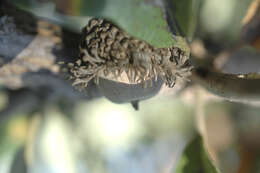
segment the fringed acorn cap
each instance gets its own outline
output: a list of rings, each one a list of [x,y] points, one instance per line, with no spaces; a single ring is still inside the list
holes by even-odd
[[[82,30],[82,39],[80,45],[80,54],[77,61],[69,64],[69,69],[71,77],[74,81],[73,85],[83,84],[85,88],[91,79],[94,79],[97,84],[99,83],[99,77],[120,82],[132,84],[142,83],[146,89],[146,81],[150,80],[152,85],[152,79],[156,79],[160,76],[168,87],[174,87],[177,78],[182,78],[187,79],[190,74],[191,68],[189,61],[189,55],[186,55],[184,51],[177,47],[163,48],[156,48],[141,40],[134,38],[110,22],[103,19],[91,19],[86,27]]]

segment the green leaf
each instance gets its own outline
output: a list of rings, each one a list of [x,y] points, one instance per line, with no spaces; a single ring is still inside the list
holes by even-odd
[[[180,160],[179,161],[177,166],[176,173],[220,173],[220,172],[213,163],[203,143],[202,137],[198,136],[196,138],[192,140],[190,144],[186,147]]]
[[[172,23],[173,27],[180,30],[177,30],[178,34],[186,37],[188,41],[191,41],[195,32],[199,15],[200,7],[203,1],[199,0],[163,0],[165,1],[169,17],[170,23]]]
[[[194,1],[186,0],[185,2],[177,1],[179,9],[177,18],[171,18],[171,22],[176,23],[181,23],[181,28],[168,27],[167,14],[170,14],[169,11],[174,11],[175,9],[170,6],[166,9],[167,4],[163,1],[157,1],[153,0],[149,1],[145,0],[111,0],[107,1],[99,0],[101,1],[91,0],[79,0],[75,1],[67,0],[63,8],[69,8],[67,13],[75,15],[63,15],[55,10],[55,3],[41,4],[41,9],[38,5],[32,6],[34,5],[29,6],[16,0],[12,0],[16,5],[32,12],[36,15],[49,18],[74,30],[80,31],[87,23],[90,17],[99,17],[111,20],[131,35],[135,37],[143,40],[156,47],[167,47],[176,46],[188,51],[188,46],[184,38],[177,35],[182,32],[178,29],[184,30],[185,33],[190,32],[190,30],[194,30],[189,23],[192,19],[190,17],[193,12],[188,10],[194,10],[192,9]],[[173,37],[172,31],[175,32],[174,35],[179,37]],[[175,13],[171,13],[171,16],[175,16]],[[61,10],[65,13],[66,9]],[[182,20],[177,22],[175,19]],[[71,3],[71,7],[67,5]],[[185,10],[181,9],[185,7]],[[187,17],[180,17],[185,16]]]
[[[146,41],[152,45],[158,47],[168,47],[173,45],[175,41],[172,37],[172,33],[169,30],[167,22],[164,18],[163,9],[160,7],[147,2],[144,0],[110,0],[102,10],[103,11],[97,11],[97,13],[93,16],[104,17],[112,20],[116,23],[123,29],[133,36],[142,39]]]

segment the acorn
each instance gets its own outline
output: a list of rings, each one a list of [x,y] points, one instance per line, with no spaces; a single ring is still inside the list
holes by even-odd
[[[192,67],[189,62],[189,55],[184,51],[177,47],[161,48],[154,47],[142,40],[133,37],[112,23],[106,20],[93,18],[88,23],[82,30],[82,36],[79,47],[80,51],[80,55],[76,61],[68,66],[70,75],[70,78],[74,80],[73,85],[83,89],[87,87],[88,83],[93,79],[104,95],[114,102],[130,102],[134,100],[145,99],[149,98],[158,93],[163,84],[172,88],[178,79],[182,79],[186,80],[190,76]]]

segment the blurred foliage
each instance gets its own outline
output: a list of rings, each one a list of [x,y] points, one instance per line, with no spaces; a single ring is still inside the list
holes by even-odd
[[[17,116],[3,123],[4,122],[0,121],[0,172],[6,172],[6,173],[11,171],[11,166],[14,158],[17,152],[22,145],[24,145],[26,134],[27,121],[25,116],[23,116],[15,115]]]
[[[205,106],[207,133],[208,142],[212,149],[216,154],[218,162],[217,162],[222,172],[241,172],[243,173],[252,172],[259,167],[259,162],[258,160],[260,151],[258,146],[260,141],[259,130],[260,117],[259,114],[260,110],[259,106],[255,106],[243,104],[229,102],[217,101],[210,101]]]
[[[83,102],[77,105],[73,110],[74,113],[70,116],[62,114],[56,106],[48,106],[44,112],[36,112],[30,122],[25,124],[21,120],[22,116],[14,116],[13,122],[15,126],[11,123],[5,123],[5,129],[12,129],[13,133],[8,133],[4,130],[1,130],[4,136],[15,136],[16,141],[23,130],[15,130],[21,127],[26,128],[28,133],[20,139],[26,140],[24,152],[28,172],[29,171],[38,173],[52,170],[53,173],[64,172],[62,173],[80,172],[81,169],[96,172],[108,172],[119,173],[126,172],[131,169],[134,172],[157,172],[170,164],[172,157],[177,157],[177,153],[182,149],[184,144],[193,134],[193,107],[186,107],[181,99],[172,100],[159,98],[142,102],[142,109],[137,112],[128,105],[122,105],[114,104],[105,99],[98,99],[91,102]],[[15,157],[15,153],[9,154],[5,148],[0,155],[0,159],[8,156],[18,164],[16,157],[20,157],[21,149]],[[11,164],[4,163],[8,168]],[[118,165],[125,165],[119,169]],[[165,109],[165,107],[171,107],[171,109]],[[0,143],[0,149],[4,145]],[[1,139],[5,139],[2,135]]]
[[[216,46],[220,45],[222,47],[233,45],[240,41],[240,36],[242,29],[243,24],[242,21],[246,14],[248,8],[252,0],[245,0],[241,1],[233,0],[225,1],[227,0],[205,0],[202,4],[199,21],[199,29],[197,34],[203,39],[209,40],[213,42],[217,43]]]

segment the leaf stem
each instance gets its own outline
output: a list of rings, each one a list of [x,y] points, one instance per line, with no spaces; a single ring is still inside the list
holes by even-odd
[[[249,74],[242,75],[236,74],[228,74],[210,71],[210,70],[203,68],[196,68],[194,69],[193,69],[191,78],[193,82],[198,83],[204,87],[209,91],[228,100],[248,103],[249,102],[259,102],[260,100],[260,75],[258,74],[253,74],[255,75]]]

